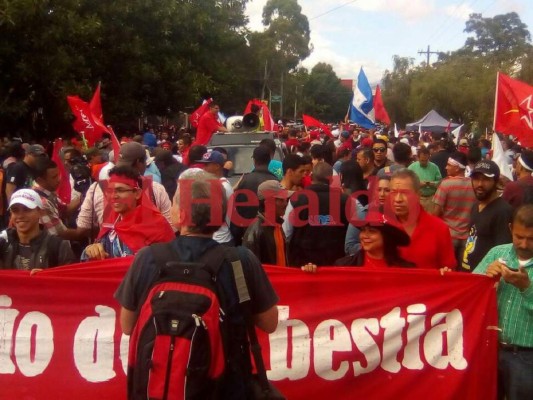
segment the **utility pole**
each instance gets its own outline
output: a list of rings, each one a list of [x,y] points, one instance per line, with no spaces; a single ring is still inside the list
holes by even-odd
[[[267,83],[267,72],[268,60],[265,60],[264,76],[263,81],[263,85],[261,95],[261,99],[262,101],[265,97],[265,90]],[[270,104],[269,102],[269,106],[270,108]]]
[[[283,116],[283,88],[284,72],[281,72],[281,79],[280,92],[281,97],[280,102],[280,118],[284,117]]]
[[[426,54],[427,62],[427,67],[431,66],[430,65],[430,55],[433,54],[437,54],[441,53],[437,51],[432,51],[430,50],[430,46],[429,44],[426,51],[419,50],[418,53],[419,54]]]

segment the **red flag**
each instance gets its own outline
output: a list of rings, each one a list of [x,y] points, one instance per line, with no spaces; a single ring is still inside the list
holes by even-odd
[[[189,117],[189,121],[192,127],[197,128],[198,126],[199,120],[202,115],[209,110],[209,104],[214,100],[211,98],[203,101],[201,106],[194,111]]]
[[[263,126],[263,130],[268,131],[272,131],[276,130],[275,123],[272,117],[269,109],[267,104],[263,101],[259,99],[250,99],[245,109],[244,114],[250,113],[252,104],[256,105],[261,107],[262,112]]]
[[[511,134],[519,138],[522,146],[529,147],[533,147],[533,87],[523,82],[513,79],[498,71],[495,101],[494,126],[494,130],[507,135]]]
[[[102,124],[104,123],[103,116],[101,101],[101,83],[99,82],[97,87],[89,104],[90,104],[90,108],[92,112],[92,114],[102,122]]]
[[[328,136],[332,137],[332,135],[331,131],[328,126],[324,124],[318,120],[308,115],[304,114],[302,116],[303,122],[306,127],[313,127],[322,129]]]
[[[107,126],[110,132],[112,144],[113,151],[115,163],[115,165],[120,153],[120,148],[121,146],[119,141],[111,126]]]
[[[391,123],[390,118],[387,112],[382,99],[380,86],[377,85],[375,94],[373,99],[373,103],[375,115],[375,119],[388,125],[392,124]]]
[[[89,147],[92,147],[97,140],[99,140],[104,132],[110,133],[108,129],[99,118],[95,117],[89,104],[85,102],[77,96],[67,96],[67,100],[76,119],[73,123],[73,128],[78,132],[84,136],[87,141]]]
[[[71,200],[71,187],[70,182],[69,175],[60,156],[60,151],[63,147],[63,143],[61,138],[54,140],[52,158],[52,160],[57,164],[60,175],[60,182],[59,186],[56,191],[58,197],[64,204],[69,204]]]

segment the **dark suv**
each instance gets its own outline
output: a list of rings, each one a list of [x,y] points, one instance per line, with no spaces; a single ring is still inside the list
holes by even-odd
[[[272,132],[250,132],[248,133],[235,133],[217,134],[213,135],[207,147],[210,149],[217,147],[223,147],[228,153],[228,159],[233,162],[233,169],[231,170],[228,178],[232,185],[238,181],[243,174],[253,171],[253,162],[252,157],[253,151],[263,139],[273,139],[276,143],[276,151],[273,159],[283,161],[283,153],[281,143],[278,138],[277,140]]]

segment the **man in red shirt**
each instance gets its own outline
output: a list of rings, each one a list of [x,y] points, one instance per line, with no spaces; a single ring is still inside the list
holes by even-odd
[[[516,163],[516,172],[517,180],[514,182],[508,182],[503,191],[502,197],[515,209],[524,203],[532,202],[533,200],[532,196],[533,192],[533,151],[524,149],[521,154]]]
[[[207,145],[209,142],[213,134],[218,131],[225,132],[229,131],[219,122],[218,117],[218,113],[220,109],[218,105],[214,103],[210,103],[209,110],[202,115],[199,120],[196,136],[195,145]]]
[[[416,173],[407,169],[401,169],[394,172],[391,177],[389,198],[385,203],[385,216],[390,219],[396,219],[403,227],[411,239],[410,245],[399,248],[400,256],[406,260],[414,263],[417,268],[432,269],[439,269],[445,267],[456,269],[456,260],[448,226],[440,219],[426,212],[420,205],[420,181]]]

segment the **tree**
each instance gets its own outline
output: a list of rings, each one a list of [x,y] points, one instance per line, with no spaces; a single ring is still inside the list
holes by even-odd
[[[291,70],[295,68],[299,63],[310,55],[311,49],[309,45],[310,39],[310,34],[309,23],[307,17],[301,13],[301,7],[296,0],[268,0],[263,10],[263,24],[266,28],[265,35],[273,40],[275,48],[282,58],[286,67]]]
[[[20,128],[35,132],[35,115],[44,117],[51,137],[69,132],[70,113],[66,103],[67,94],[78,94],[88,100],[98,81],[102,81],[102,98],[106,122],[114,124],[128,120],[134,120],[143,114],[167,115],[172,112],[195,108],[203,96],[217,96],[217,100],[235,107],[245,101],[247,88],[246,82],[251,59],[246,39],[244,8],[247,0],[222,0],[215,2],[196,2],[188,0],[116,0],[112,2],[97,2],[86,0],[71,0],[43,1],[11,0],[2,4],[0,11],[0,34],[3,39],[0,45],[0,121],[4,130]]]
[[[341,121],[344,117],[352,94],[351,90],[341,85],[341,82],[333,70],[331,65],[324,63],[318,63],[312,69],[307,82],[303,87],[303,91],[306,100],[305,107],[305,112],[325,121]]]
[[[396,54],[393,58],[393,67],[392,71],[386,70],[382,79],[382,93],[383,101],[392,120],[402,125],[412,121],[415,114],[407,106],[407,101],[411,95],[411,84],[415,73],[414,58],[401,57]]]
[[[440,54],[438,62],[429,67],[414,67],[411,59],[394,56],[394,67],[392,71],[386,71],[383,77],[383,97],[392,118],[402,125],[423,115],[433,108],[457,122],[479,126],[482,130],[492,125],[494,102],[494,96],[497,72],[501,71],[518,77],[528,82],[533,82],[533,51],[530,43],[531,39],[529,32],[516,13],[503,14],[491,18],[484,18],[479,14],[472,14],[466,24],[465,32],[472,34],[463,47],[454,52]]]
[[[484,56],[490,55],[502,57],[506,56],[517,57],[524,53],[530,45],[531,37],[526,24],[523,23],[517,13],[513,12],[501,15],[497,15],[492,18],[483,18],[481,14],[471,14],[469,19],[466,23],[465,32],[476,35],[467,39],[465,44],[465,48],[474,54]]]

